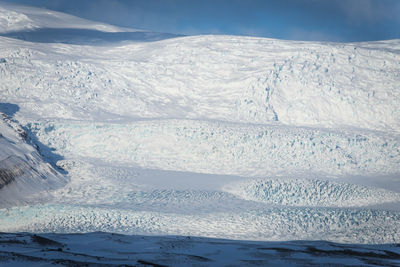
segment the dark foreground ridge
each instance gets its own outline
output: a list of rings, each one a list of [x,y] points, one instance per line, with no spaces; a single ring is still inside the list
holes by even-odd
[[[400,266],[400,244],[369,245],[351,244],[343,244],[321,241],[258,242],[254,241],[240,241],[182,236],[132,236],[98,232],[83,234],[42,234],[20,233],[0,233],[0,264],[23,266],[29,264],[39,265],[56,264],[63,266],[179,266],[188,266],[192,265],[201,266],[320,266],[338,265],[343,266]]]

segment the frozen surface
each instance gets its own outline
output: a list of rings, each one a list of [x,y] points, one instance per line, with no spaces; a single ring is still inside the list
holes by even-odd
[[[350,44],[297,42],[233,36],[195,36],[175,38],[171,35],[114,27],[51,11],[0,3],[0,112],[5,114],[0,123],[0,231],[11,233],[0,235],[0,260],[10,265],[36,260],[38,264],[81,262],[125,264],[128,258],[132,264],[142,264],[146,261],[176,265],[204,262],[217,265],[231,254],[233,263],[283,264],[322,264],[326,255],[326,263],[362,265],[397,264],[400,220],[400,40]],[[35,232],[55,241],[46,252],[39,252],[40,240],[29,234],[14,234],[10,232]],[[188,241],[182,236],[267,241],[263,243],[198,238]],[[100,233],[75,235],[94,231],[147,235],[154,237],[126,236]],[[125,250],[132,245],[137,254],[122,254],[115,249],[116,241]],[[291,240],[308,240],[299,242],[282,242]],[[348,246],[319,240],[349,244]]]

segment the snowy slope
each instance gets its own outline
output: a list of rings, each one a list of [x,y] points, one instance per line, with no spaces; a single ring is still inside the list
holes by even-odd
[[[325,240],[350,243],[400,243],[400,204],[400,40],[349,44],[300,42],[233,36],[198,36],[182,37],[114,27],[51,11],[0,3],[0,110],[22,125],[33,145],[37,145],[42,156],[34,154],[43,166],[43,159],[64,169],[69,183],[46,196],[35,195],[25,207],[14,201],[10,209],[0,209],[0,231],[63,232],[109,231],[133,234],[190,235],[224,238],[263,240]],[[15,141],[14,145],[2,142],[2,151],[19,156],[27,154],[27,144]],[[1,196],[9,193],[2,187]],[[17,106],[12,113],[9,106]],[[5,202],[0,198],[1,208]]]
[[[65,185],[67,181],[66,178],[57,173],[48,163],[44,162],[42,158],[36,150],[26,142],[27,134],[19,125],[11,120],[5,114],[0,113],[1,117],[0,122],[0,188],[1,192],[0,197],[0,207],[31,202],[30,198],[34,198],[35,194],[40,194],[43,198],[46,190],[55,189]]]

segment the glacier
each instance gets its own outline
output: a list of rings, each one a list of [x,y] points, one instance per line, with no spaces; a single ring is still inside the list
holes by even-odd
[[[211,250],[215,237],[227,250],[231,242],[261,242],[262,246],[273,246],[277,242],[288,251],[302,242],[321,242],[322,247],[339,246],[384,249],[398,261],[400,233],[400,40],[352,43],[286,41],[264,38],[214,35],[180,36],[112,26],[45,9],[0,3],[0,226],[0,240],[38,240],[28,232],[63,242],[74,242],[77,232],[82,240],[109,240],[115,233],[128,235],[133,240],[144,234],[149,245],[169,238],[199,237],[196,246],[205,240]],[[22,242],[8,242],[12,248]],[[185,261],[177,261],[172,265],[185,265]],[[309,257],[317,257],[308,250]]]

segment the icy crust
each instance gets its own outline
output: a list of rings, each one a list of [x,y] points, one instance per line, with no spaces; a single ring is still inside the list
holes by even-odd
[[[345,131],[339,132],[293,127],[285,127],[261,125],[245,125],[220,122],[181,120],[155,120],[153,121],[141,121],[121,124],[113,123],[55,122],[40,122],[29,124],[29,129],[43,144],[55,148],[56,152],[71,158],[87,158],[100,159],[106,162],[122,163],[140,166],[146,168],[219,174],[230,174],[246,176],[267,176],[272,174],[308,172],[323,173],[331,175],[362,174],[400,174],[400,149],[399,139],[395,136],[374,132]]]
[[[243,199],[278,205],[298,206],[337,207],[355,207],[370,206],[375,204],[379,204],[387,202],[400,202],[400,193],[390,191],[381,189],[353,184],[329,181],[301,179],[290,179],[276,178],[274,179],[259,179],[231,184],[224,187],[224,191],[231,193]]]
[[[269,208],[253,210],[245,210],[232,213],[217,212],[207,214],[191,215],[144,212],[116,208],[110,209],[94,206],[85,206],[37,205],[33,206],[0,210],[0,232],[34,232],[38,233],[51,232],[87,232],[100,231],[136,234],[179,235],[190,235],[236,239],[281,241],[288,240],[327,240],[346,243],[398,243],[400,239],[400,234],[398,230],[400,226],[400,213],[378,210],[338,209],[306,208]]]
[[[260,123],[279,122],[286,125],[294,125],[335,128],[343,126],[400,132],[400,93],[398,89],[400,82],[400,40],[375,43],[363,43],[345,44],[292,42],[260,38],[225,36],[195,36],[152,42],[99,47],[94,50],[89,46],[75,46],[60,44],[36,44],[1,38],[0,47],[0,57],[7,61],[0,65],[1,91],[5,100],[20,105],[22,113],[28,117],[50,117],[99,120],[110,117],[211,119],[235,122]]]

